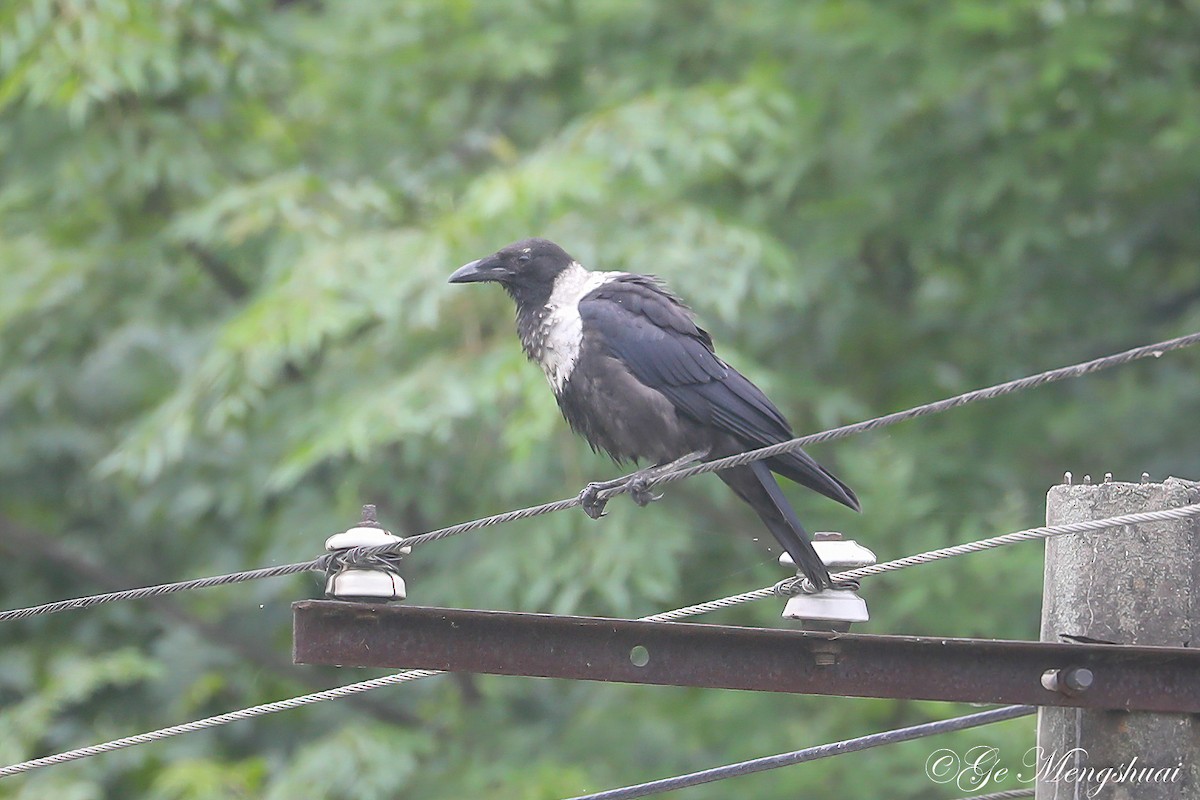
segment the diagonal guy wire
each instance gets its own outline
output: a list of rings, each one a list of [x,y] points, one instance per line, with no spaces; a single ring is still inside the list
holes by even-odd
[[[575,797],[569,800],[630,800],[707,783],[872,748],[985,725],[1029,715],[1036,712],[1036,706],[1013,705],[944,720],[935,721],[863,736],[851,739],[731,764],[687,774]]]

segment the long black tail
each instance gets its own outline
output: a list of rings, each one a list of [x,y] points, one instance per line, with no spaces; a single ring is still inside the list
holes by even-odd
[[[771,469],[779,474],[818,492],[857,511],[862,510],[859,501],[853,490],[802,450],[787,453],[765,460]]]
[[[829,587],[831,582],[828,570],[814,549],[807,534],[774,478],[770,468],[764,461],[756,461],[748,465],[718,472],[718,476],[744,501],[751,506],[784,550],[789,553],[801,571],[819,589]]]

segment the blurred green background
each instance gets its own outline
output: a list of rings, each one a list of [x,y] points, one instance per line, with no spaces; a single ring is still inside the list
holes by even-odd
[[[516,1],[5,0],[0,18],[0,608],[311,558],[370,501],[399,535],[565,496],[619,471],[570,435],[537,368],[523,361],[504,293],[445,285],[453,268],[525,235],[550,236],[593,267],[656,273],[693,304],[724,356],[766,389],[802,433],[842,424],[980,386],[1200,329],[1200,3],[1058,0],[900,2]],[[0,783],[0,798],[556,798],[961,713],[965,706],[494,678],[443,677],[32,773]],[[862,516],[789,488],[809,529],[839,529],[888,558],[1039,524],[1046,489],[1064,473],[1200,477],[1200,353],[1185,352],[813,449],[863,497]],[[290,602],[320,595],[320,578],[308,575],[32,619],[0,627],[0,761],[5,764],[383,673],[290,666]],[[412,603],[632,617],[767,585],[783,576],[754,518],[713,477],[673,485],[646,511],[618,498],[599,523],[571,511],[422,547],[405,565]],[[1027,545],[891,574],[868,582],[869,632],[1036,638],[1042,547]],[[924,761],[936,747],[995,743],[1014,768],[1034,736],[1024,720],[683,791],[680,798],[840,796],[870,798],[962,797],[926,779]],[[782,603],[768,601],[704,618],[714,622],[777,626]]]

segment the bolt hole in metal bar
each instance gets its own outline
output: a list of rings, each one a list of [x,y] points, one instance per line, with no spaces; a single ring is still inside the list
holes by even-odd
[[[630,652],[630,661],[636,667],[644,667],[650,662],[650,655],[648,649],[642,645],[635,645]]]

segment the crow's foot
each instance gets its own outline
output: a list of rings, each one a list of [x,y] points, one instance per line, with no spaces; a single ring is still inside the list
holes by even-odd
[[[641,473],[637,473],[630,477],[626,485],[626,491],[634,502],[640,507],[644,507],[662,498],[662,494],[654,494],[651,488],[648,478]]]
[[[597,519],[605,514],[605,507],[608,501],[599,497],[600,492],[613,486],[616,482],[611,481],[607,482],[590,482],[580,493],[579,498],[584,511],[591,519]]]
[[[589,483],[579,495],[582,508],[589,517],[596,519],[604,515],[606,504],[609,498],[601,498],[599,494],[611,490],[622,490],[630,495],[631,499],[642,508],[663,497],[653,493],[652,489],[656,479],[707,455],[707,451],[695,451],[668,463],[653,466],[619,478],[608,481]]]

